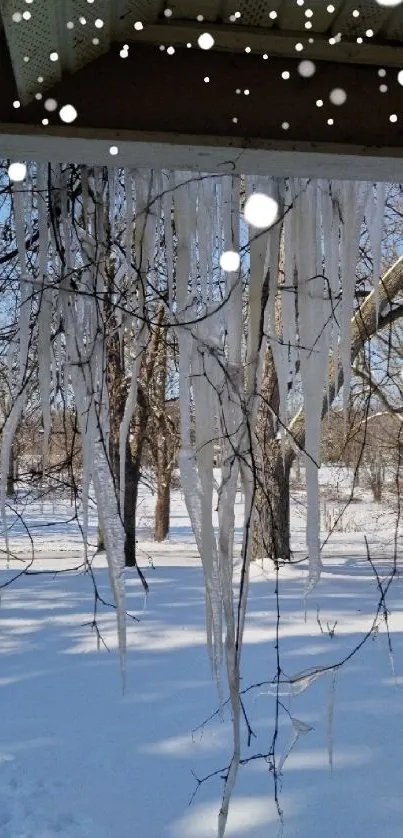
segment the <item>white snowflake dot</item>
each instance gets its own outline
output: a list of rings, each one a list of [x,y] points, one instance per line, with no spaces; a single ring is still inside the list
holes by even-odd
[[[59,114],[61,120],[66,123],[72,123],[77,117],[77,112],[75,108],[71,104],[66,104],[60,109]]]
[[[49,98],[45,100],[44,104],[45,110],[49,111],[47,112],[52,112],[56,110],[58,105],[57,100],[53,98]]]
[[[213,36],[209,33],[205,33],[201,34],[198,39],[198,44],[200,48],[204,50],[208,50],[212,48],[214,45],[214,40]]]
[[[315,74],[316,70],[316,66],[314,62],[310,60],[304,60],[299,63],[298,68],[298,72],[302,77],[306,78],[310,78]]]
[[[245,219],[250,225],[259,229],[267,228],[273,225],[276,220],[278,213],[278,204],[272,197],[263,193],[256,192],[249,196],[245,204],[244,213]]]
[[[346,102],[347,98],[347,94],[345,90],[341,88],[335,88],[330,92],[329,97],[330,100],[333,105],[340,106]]]
[[[223,271],[228,272],[234,272],[238,270],[240,266],[240,255],[235,251],[228,250],[222,253],[220,257],[220,265]]]
[[[27,166],[23,163],[17,162],[11,164],[8,168],[8,175],[11,181],[15,182],[19,182],[23,181],[26,176],[27,170]]]

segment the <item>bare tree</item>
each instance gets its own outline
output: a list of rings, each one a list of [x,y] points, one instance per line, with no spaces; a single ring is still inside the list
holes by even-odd
[[[279,428],[276,418],[278,414],[278,383],[274,364],[268,350],[261,399],[267,410],[261,409],[260,438],[264,441],[261,450],[262,475],[259,493],[257,522],[255,533],[255,555],[270,555],[281,560],[290,556],[289,494],[290,486],[290,469],[298,451],[303,451],[305,443],[305,417],[303,408],[299,409],[291,419],[286,429],[286,443],[282,446],[277,437]],[[403,305],[398,301],[403,289],[403,257],[399,257],[394,264],[379,280],[377,288],[368,293],[357,309],[352,321],[351,363],[355,372],[359,368],[354,366],[366,347],[378,332],[382,333],[398,322],[403,317]],[[343,385],[344,375],[340,361],[336,367],[331,357],[330,364],[328,392],[323,396],[322,419],[324,419]],[[375,381],[371,386],[377,386]]]

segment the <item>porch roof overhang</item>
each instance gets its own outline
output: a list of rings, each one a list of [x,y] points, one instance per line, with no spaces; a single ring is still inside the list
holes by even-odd
[[[228,172],[403,180],[403,88],[396,77],[403,66],[403,4],[390,9],[372,0],[306,0],[302,5],[293,0],[97,0],[0,0],[0,74],[3,92],[0,102],[0,153],[1,157]],[[78,116],[72,125],[64,125],[58,113],[63,104],[74,104]],[[206,52],[198,47],[198,35],[207,31],[214,37],[214,47]],[[344,105],[334,105],[328,96],[337,87],[348,94]],[[299,72],[302,59],[315,62],[315,73],[307,79]],[[48,97],[58,102],[58,109],[49,113],[44,106]],[[110,147],[117,146],[118,154],[111,158]],[[126,57],[121,58],[122,45],[127,44]],[[57,61],[50,61],[51,52],[57,52]],[[142,22],[143,29],[134,29],[135,22]]]

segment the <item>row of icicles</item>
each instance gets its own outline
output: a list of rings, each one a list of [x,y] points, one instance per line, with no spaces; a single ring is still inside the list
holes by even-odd
[[[182,488],[204,571],[208,652],[221,694],[222,660],[226,661],[226,680],[232,711],[234,751],[225,786],[219,820],[219,838],[224,835],[230,799],[241,757],[239,688],[242,645],[247,608],[255,486],[253,463],[257,452],[255,432],[266,347],[271,346],[279,385],[281,435],[286,442],[290,395],[297,380],[301,382],[306,424],[307,526],[310,588],[318,582],[321,566],[319,535],[318,478],[322,401],[328,383],[330,353],[343,366],[346,404],[350,378],[350,331],[360,238],[364,218],[370,234],[375,280],[379,275],[384,203],[384,186],[364,183],[199,175],[176,172],[81,168],[81,217],[71,218],[69,167],[53,167],[52,186],[60,210],[57,223],[48,200],[48,166],[30,164],[38,186],[37,219],[39,234],[36,276],[26,250],[26,230],[31,224],[25,183],[13,176],[13,211],[20,280],[19,376],[10,383],[16,398],[4,429],[1,455],[3,524],[6,516],[6,478],[13,436],[26,405],[25,371],[29,367],[31,291],[38,286],[39,363],[45,450],[50,434],[49,397],[56,368],[63,372],[65,386],[73,391],[80,424],[83,454],[82,524],[86,540],[90,484],[94,488],[117,612],[119,645],[124,673],[126,644],[124,563],[125,535],[120,513],[124,503],[126,444],[137,400],[137,380],[156,301],[164,301],[167,318],[177,337],[181,443],[179,465]],[[110,428],[106,370],[105,293],[107,289],[106,256],[115,260],[115,300],[126,299],[126,312],[117,305],[114,314],[118,328],[133,335],[129,384],[120,432],[120,489],[117,494],[108,459]],[[234,591],[234,508],[240,478],[245,500],[241,551],[242,581],[238,595]],[[214,442],[220,440],[222,466],[218,483],[218,527],[214,521]],[[51,338],[55,322],[64,324],[57,354]],[[276,298],[281,295],[282,323],[276,316]],[[161,228],[164,233],[163,270],[160,251]]]

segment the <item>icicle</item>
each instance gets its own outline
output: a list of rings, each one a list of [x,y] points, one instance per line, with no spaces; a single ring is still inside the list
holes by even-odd
[[[81,186],[82,196],[83,216],[84,224],[88,223],[87,222],[88,214],[89,189],[88,182],[88,170],[87,166],[81,166]]]
[[[118,173],[116,169],[112,167],[108,167],[108,205],[109,211],[108,218],[110,230],[110,237],[112,249],[115,238],[116,216],[117,198],[118,193],[117,186]]]
[[[26,399],[26,393],[24,388],[16,396],[9,414],[3,426],[2,433],[1,456],[1,515],[4,534],[7,560],[7,564],[9,560],[9,540],[6,513],[6,502],[7,480],[12,445],[17,428],[21,418]]]
[[[25,224],[24,195],[20,184],[14,184],[13,191],[14,219],[20,271],[20,293],[21,297],[20,306],[19,338],[20,348],[20,371],[19,375],[20,383],[22,382],[26,373],[26,368],[28,357],[29,337],[30,333],[29,329],[30,311],[31,287],[27,281],[26,270],[25,239]]]
[[[269,232],[263,232],[260,236],[253,236],[250,245],[249,297],[248,302],[248,324],[246,365],[248,396],[251,397],[256,391],[256,377],[261,338],[260,327],[263,322],[264,310],[268,296],[268,283],[273,284],[273,277],[269,277],[269,269],[265,270],[266,256],[269,236]],[[248,192],[252,191],[254,180],[247,180]]]
[[[279,231],[275,227],[270,236],[271,244],[277,242],[267,258],[266,249],[267,237],[255,248],[254,269],[252,308],[249,314],[249,339],[247,361],[248,376],[247,391],[249,396],[245,415],[245,399],[243,394],[242,347],[242,289],[233,288],[226,307],[226,314],[228,334],[228,368],[231,372],[232,388],[227,385],[228,405],[226,412],[224,399],[222,403],[226,429],[233,449],[238,455],[231,467],[223,470],[220,504],[223,503],[220,536],[221,540],[230,513],[232,518],[236,492],[236,477],[240,466],[245,496],[244,525],[242,552],[242,574],[238,608],[238,617],[236,627],[232,597],[232,559],[228,554],[228,547],[225,554],[220,553],[220,561],[222,590],[227,591],[228,602],[222,592],[227,631],[226,646],[227,671],[233,721],[233,735],[234,751],[224,790],[218,825],[219,837],[224,836],[230,800],[235,783],[240,762],[240,700],[239,693],[240,663],[249,584],[249,570],[252,544],[251,533],[254,480],[252,462],[254,451],[250,451],[250,434],[246,433],[249,421],[253,428],[257,413],[259,372],[262,368],[262,359],[266,342],[262,338],[261,329],[266,332],[270,306],[266,302],[268,293],[262,294],[264,281],[268,270],[275,264],[275,285],[277,280]],[[248,181],[247,188],[251,190],[256,186],[268,191],[273,187],[271,181],[256,182],[252,179]],[[237,423],[238,431],[234,436],[232,427],[228,423],[230,416]],[[232,223],[231,231],[240,227]],[[224,451],[228,444],[228,438],[224,443]]]
[[[43,431],[42,470],[46,470],[49,440],[51,429],[50,395],[51,389],[51,371],[52,361],[51,344],[53,297],[52,289],[48,285],[48,211],[46,198],[47,174],[47,167],[39,164],[37,177],[38,181],[38,219],[39,241],[39,257],[38,261],[40,289],[38,324],[39,358],[39,383],[42,411]]]
[[[372,193],[368,202],[367,213],[367,219],[372,255],[373,267],[372,280],[375,296],[376,322],[378,322],[379,310],[379,282],[381,275],[382,243],[384,225],[385,203],[385,183],[378,183],[373,186]]]
[[[149,215],[149,205],[153,196],[152,185],[153,187],[152,175],[146,173],[135,177],[136,199],[135,254],[136,281],[131,293],[133,299],[136,291],[138,295],[137,309],[138,319],[134,324],[136,339],[136,356],[133,364],[129,392],[125,405],[124,414],[119,431],[120,494],[120,508],[123,515],[124,508],[126,456],[126,449],[130,425],[137,402],[138,380],[143,352],[147,342],[149,331],[147,319],[146,302],[147,273],[148,263],[154,245],[155,237],[155,215]],[[131,194],[132,185],[130,176],[127,172],[126,188],[128,189],[127,196],[127,216],[126,223],[130,231],[127,235],[126,248],[126,262],[131,266],[132,222],[133,208]]]
[[[222,621],[218,569],[215,551],[211,547],[211,542],[204,544],[202,536],[203,528],[206,533],[208,528],[203,497],[203,487],[198,473],[196,456],[191,440],[190,420],[191,408],[190,371],[193,348],[193,338],[191,328],[185,324],[194,319],[192,315],[196,313],[189,299],[188,288],[191,266],[191,258],[196,232],[196,215],[191,206],[192,200],[195,201],[195,192],[188,176],[184,174],[175,176],[174,208],[177,237],[176,292],[176,310],[174,315],[179,347],[179,380],[181,427],[181,447],[178,458],[182,485],[189,515],[202,561],[205,578],[207,606],[206,613],[209,653],[214,673],[219,685],[219,673],[222,650]]]
[[[33,233],[34,206],[33,201],[34,166],[32,162],[27,164],[27,172],[24,185],[24,214],[26,222],[27,238],[31,240]]]
[[[356,278],[356,267],[358,258],[360,235],[370,185],[349,181],[342,184],[340,195],[340,200],[342,220],[342,243],[341,264],[342,286],[342,312],[340,350],[344,378],[343,393],[343,406],[345,418],[347,415],[347,411],[351,377],[351,320],[353,312]]]
[[[174,264],[174,255],[173,236],[172,223],[173,201],[173,190],[174,186],[172,173],[168,172],[162,172],[162,204],[164,220],[164,229],[168,285],[169,305],[172,309],[173,301]]]
[[[120,469],[120,508],[123,514],[124,507],[125,487],[126,446],[129,435],[130,426],[135,410],[137,402],[138,384],[138,380],[142,358],[143,344],[139,343],[136,349],[136,355],[131,370],[131,377],[129,391],[126,399],[123,418],[119,430],[119,447]]]
[[[328,181],[324,181],[320,186],[320,206],[322,225],[323,251],[323,262],[325,281],[325,298],[328,302],[328,321],[325,328],[327,339],[327,347],[326,351],[330,352],[331,339],[332,337],[333,361],[335,371],[337,371],[338,359],[338,344],[339,332],[337,322],[339,287],[339,222],[337,214],[338,208],[334,198],[332,187]],[[330,364],[328,364],[326,380],[327,399],[329,403]]]
[[[284,765],[291,752],[295,747],[300,738],[313,730],[313,727],[300,720],[290,716],[293,728],[293,734],[291,739],[277,766],[278,775],[282,770]]]
[[[105,540],[106,552],[110,577],[116,609],[123,689],[125,688],[126,672],[126,618],[124,573],[125,561],[125,533],[119,513],[114,485],[109,462],[105,453],[105,444],[102,433],[94,446],[93,477],[100,523]]]
[[[1,461],[1,484],[0,489],[1,515],[5,538],[7,561],[9,560],[9,542],[6,515],[6,498],[7,480],[12,444],[22,414],[26,399],[26,378],[28,371],[28,359],[30,332],[31,289],[26,274],[24,199],[20,184],[14,184],[13,189],[13,202],[15,230],[19,262],[20,284],[19,341],[19,371],[16,386],[13,385],[11,370],[10,382],[11,392],[15,393],[10,412],[5,421],[2,432]]]
[[[293,384],[297,366],[298,352],[296,344],[297,325],[296,320],[296,301],[297,289],[295,286],[295,257],[294,253],[295,243],[295,214],[292,208],[292,195],[289,189],[286,196],[283,239],[284,255],[284,288],[281,292],[282,330],[283,341],[284,345],[287,349],[289,365],[289,378],[291,385]]]
[[[296,207],[298,240],[298,326],[300,346],[300,362],[305,414],[305,449],[307,504],[307,520],[306,535],[309,554],[309,591],[316,584],[320,576],[321,566],[319,532],[320,525],[318,476],[322,402],[329,361],[324,331],[325,320],[324,301],[324,287],[320,263],[320,250],[318,253],[319,223],[317,185],[311,184],[302,184]]]

